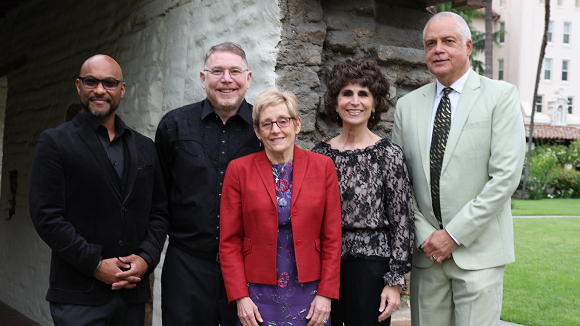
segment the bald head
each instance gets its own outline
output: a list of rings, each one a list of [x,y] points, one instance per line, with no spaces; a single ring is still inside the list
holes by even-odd
[[[113,118],[115,111],[124,95],[126,87],[120,65],[112,58],[106,55],[99,54],[91,57],[84,62],[80,70],[79,77],[76,81],[76,86],[84,111],[99,122],[106,118]]]
[[[119,80],[123,79],[122,71],[120,66],[114,59],[107,55],[97,54],[87,59],[83,64],[80,71],[80,76],[85,76],[88,71],[95,72],[101,72],[109,76]]]

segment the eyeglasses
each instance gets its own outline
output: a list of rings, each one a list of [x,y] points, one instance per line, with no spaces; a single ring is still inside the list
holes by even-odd
[[[248,71],[248,69],[244,70],[238,69],[231,69],[233,70],[226,69],[222,69],[208,70],[204,69],[204,71],[208,72],[214,76],[214,77],[219,78],[223,77],[226,71],[228,71],[231,77],[234,78],[240,77],[242,73]]]
[[[103,87],[107,90],[112,91],[116,90],[119,85],[124,80],[117,80],[113,78],[99,79],[93,77],[87,76],[89,77],[83,77],[79,76],[78,79],[80,79],[85,88],[89,89],[93,89],[97,87],[99,83],[102,83]]]
[[[288,127],[290,125],[290,121],[296,118],[290,117],[282,117],[277,120],[273,121],[268,121],[260,122],[258,125],[260,130],[263,131],[269,131],[273,128],[273,124],[277,124],[280,129]]]

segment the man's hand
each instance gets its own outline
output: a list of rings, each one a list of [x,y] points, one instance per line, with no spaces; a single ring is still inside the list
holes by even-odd
[[[452,252],[457,248],[457,244],[445,229],[434,232],[426,239],[421,248],[423,249],[426,255],[429,259],[433,261],[437,264],[441,265],[444,260],[451,258]]]
[[[128,265],[128,267],[122,267],[126,270],[123,271],[119,270],[115,275],[118,279],[118,281],[112,284],[112,289],[115,290],[121,289],[123,288],[130,289],[135,287],[137,282],[141,281],[141,277],[148,271],[149,266],[147,262],[141,257],[133,254],[125,257],[119,257],[119,261],[125,265]]]
[[[394,313],[399,306],[400,302],[400,285],[392,287],[386,284],[381,294],[381,298],[379,310],[381,313],[378,318],[378,321],[381,322],[385,320]]]
[[[107,284],[112,284],[119,281],[121,280],[115,275],[121,272],[121,268],[126,269],[131,266],[121,261],[117,258],[109,258],[107,259],[103,259],[94,276],[99,280]]]

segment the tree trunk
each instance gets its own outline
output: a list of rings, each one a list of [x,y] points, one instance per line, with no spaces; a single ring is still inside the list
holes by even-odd
[[[492,19],[493,15],[492,8],[492,0],[486,0],[485,3],[485,76],[492,79],[493,73],[493,23]]]
[[[544,58],[546,45],[547,45],[547,36],[548,28],[550,17],[550,0],[545,0],[545,24],[538,65],[535,85],[532,104],[532,108],[529,131],[527,157],[525,169],[522,189],[521,194],[521,198],[524,199],[526,194],[526,189],[529,171],[531,157],[531,153],[533,141],[533,135],[534,119],[536,108],[536,100],[541,74],[541,70]]]

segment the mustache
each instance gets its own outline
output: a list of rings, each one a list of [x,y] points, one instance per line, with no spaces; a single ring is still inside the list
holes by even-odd
[[[111,103],[111,100],[103,96],[101,96],[93,95],[88,98],[89,101],[92,101],[94,99],[99,99],[107,101],[109,103]]]

